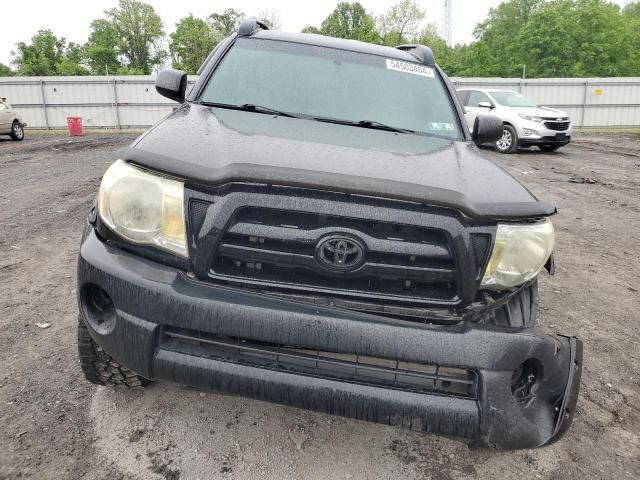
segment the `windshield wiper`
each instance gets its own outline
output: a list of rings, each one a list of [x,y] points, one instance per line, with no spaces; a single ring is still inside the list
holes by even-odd
[[[366,120],[355,121],[338,119],[326,117],[314,117],[311,119],[322,122],[339,124],[365,128],[370,128],[389,131],[399,133],[412,134],[416,134],[416,131],[387,125],[378,121]]]
[[[206,106],[231,109],[245,111],[274,115],[293,118],[304,118],[302,115],[286,112],[259,105],[251,104],[248,103],[239,105],[237,104],[231,104],[212,102],[207,102],[203,101],[199,104]]]

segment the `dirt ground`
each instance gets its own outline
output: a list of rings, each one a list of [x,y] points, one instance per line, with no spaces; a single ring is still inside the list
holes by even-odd
[[[0,479],[257,479],[379,479],[567,478],[640,479],[640,135],[585,136],[553,155],[533,150],[503,157],[485,150],[540,197],[557,205],[557,275],[541,279],[541,315],[547,331],[579,335],[585,341],[585,363],[578,411],[572,428],[560,442],[543,449],[511,452],[471,449],[459,442],[388,427],[194,390],[160,382],[143,391],[126,391],[92,386],[81,377],[76,355],[75,265],[82,223],[105,169],[114,158],[114,150],[131,142],[133,135],[97,135],[79,138],[27,134],[25,142],[0,141],[0,425]]]

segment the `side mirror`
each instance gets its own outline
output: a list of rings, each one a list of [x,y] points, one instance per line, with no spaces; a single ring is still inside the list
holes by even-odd
[[[158,74],[155,84],[155,88],[159,94],[165,97],[178,102],[184,102],[187,85],[187,74],[181,70],[165,69]]]
[[[476,116],[472,134],[472,140],[478,145],[490,143],[494,143],[502,137],[503,133],[503,121],[497,117],[492,115],[481,114]]]
[[[494,108],[492,104],[489,102],[484,101],[478,103],[478,107],[492,109]]]

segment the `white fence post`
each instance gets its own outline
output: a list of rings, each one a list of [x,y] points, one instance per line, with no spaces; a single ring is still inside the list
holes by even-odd
[[[585,117],[587,105],[588,80],[584,80],[583,92],[582,107],[581,114],[581,118],[580,127],[584,127]]]
[[[45,83],[43,79],[40,79],[40,86],[42,105],[44,116],[46,129],[49,130],[50,126],[48,116],[46,100],[44,84]]]
[[[117,124],[117,128],[121,130],[122,127],[120,119],[119,104],[117,90],[116,79],[114,76],[113,83],[113,92],[114,98],[115,112]]]

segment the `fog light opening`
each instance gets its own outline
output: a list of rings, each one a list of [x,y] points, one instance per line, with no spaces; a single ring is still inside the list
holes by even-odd
[[[107,333],[112,330],[116,319],[116,311],[113,302],[105,290],[94,284],[86,284],[82,290],[81,299],[86,320],[89,322],[91,327],[99,333]]]
[[[543,377],[543,369],[541,363],[535,359],[529,359],[524,362],[513,372],[511,382],[511,389],[514,399],[523,407],[529,406],[535,399],[540,382]]]

